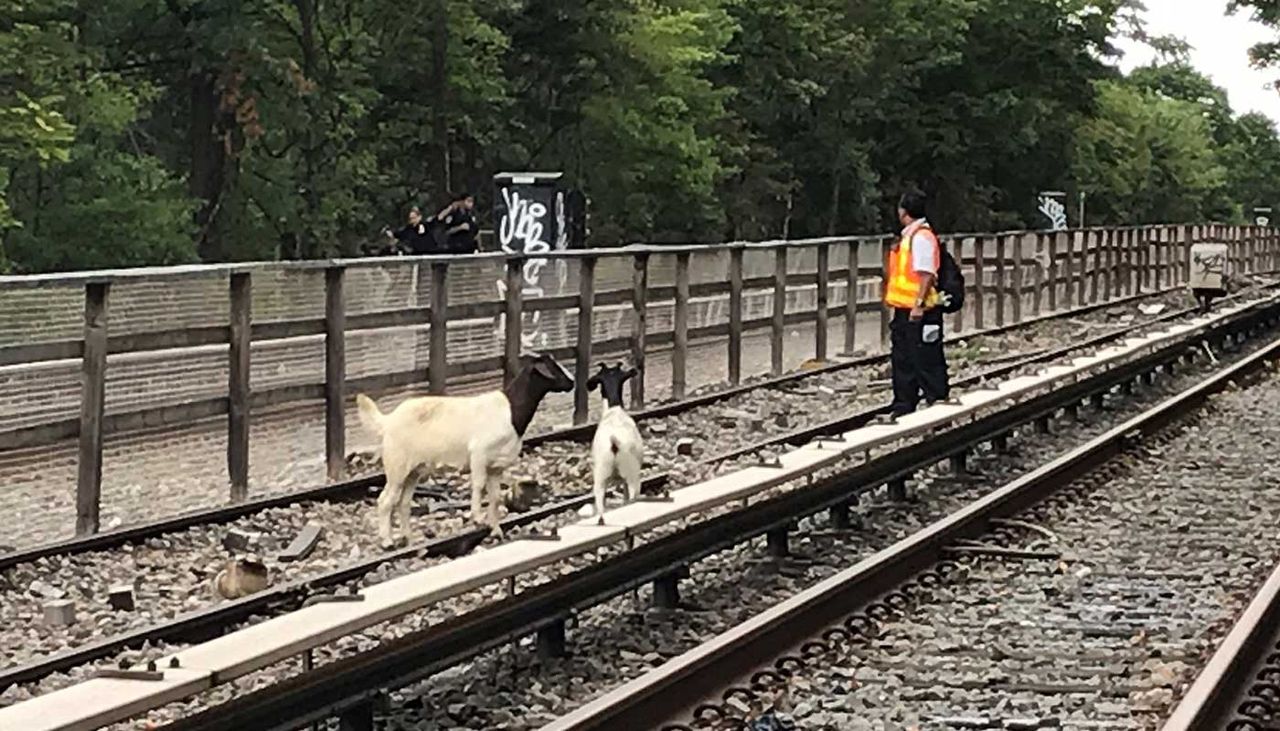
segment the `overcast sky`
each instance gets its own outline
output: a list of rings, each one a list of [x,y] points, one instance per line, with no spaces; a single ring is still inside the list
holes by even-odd
[[[1181,37],[1192,46],[1191,56],[1194,66],[1214,80],[1215,84],[1227,90],[1233,109],[1238,112],[1260,111],[1280,123],[1280,92],[1265,85],[1280,77],[1280,70],[1258,71],[1249,67],[1247,49],[1257,42],[1276,38],[1277,32],[1252,21],[1247,10],[1232,16],[1225,16],[1226,0],[1142,0],[1148,9],[1145,15],[1148,32],[1153,35],[1170,35]],[[1151,50],[1122,39],[1116,45],[1126,53],[1120,64],[1125,72],[1152,59]]]

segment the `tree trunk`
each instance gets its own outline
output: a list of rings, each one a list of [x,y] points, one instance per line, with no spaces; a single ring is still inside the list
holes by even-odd
[[[433,0],[431,16],[435,18],[432,28],[432,71],[431,82],[433,141],[432,157],[428,173],[443,192],[451,189],[449,156],[449,134],[447,114],[449,99],[449,91],[447,61],[448,43],[448,24],[447,5],[445,0]]]
[[[836,236],[840,210],[840,203],[842,188],[842,178],[840,165],[838,159],[832,170],[833,178],[833,187],[827,231],[827,236]]]
[[[190,95],[190,125],[189,136],[191,147],[189,186],[190,195],[202,202],[196,214],[197,234],[197,252],[203,261],[217,261],[227,258],[217,232],[216,217],[224,188],[226,153],[218,128],[219,108],[219,97],[214,76],[207,72],[197,72],[189,79]]]

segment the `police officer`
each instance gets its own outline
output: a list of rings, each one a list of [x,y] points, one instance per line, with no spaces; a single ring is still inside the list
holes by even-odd
[[[943,303],[935,285],[941,262],[940,243],[925,217],[926,198],[923,193],[913,190],[901,196],[897,211],[902,228],[900,239],[890,251],[886,265],[884,303],[893,312],[890,323],[893,396],[892,413],[894,418],[915,412],[922,392],[928,405],[948,399],[949,389],[947,366],[943,348],[943,317],[938,305]]]

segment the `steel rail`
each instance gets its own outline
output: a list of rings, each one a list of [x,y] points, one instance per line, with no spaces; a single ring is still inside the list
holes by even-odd
[[[856,496],[1004,434],[1020,426],[1128,382],[1182,356],[1189,342],[1204,340],[1204,332],[1169,344],[1155,352],[954,428],[865,463],[844,474],[818,480],[814,484],[701,523],[576,572],[483,607],[436,626],[383,643],[375,650],[335,661],[314,670],[166,725],[175,731],[216,731],[292,729],[361,707],[382,690],[404,686],[545,627],[568,620],[580,612],[655,579],[678,573],[691,563],[828,508],[849,503]],[[1215,331],[1226,335],[1248,331],[1263,323],[1275,324],[1280,303],[1244,311]],[[1081,462],[1057,460],[1051,468],[1053,474],[1066,475]],[[612,724],[601,728],[645,728],[648,724]],[[696,688],[697,676],[686,684]]]
[[[1280,356],[1280,339],[1201,382],[951,515],[663,665],[658,668],[544,727],[544,731],[582,731],[625,728],[660,728],[736,684],[750,684],[755,669],[764,667],[849,614],[852,607],[866,606],[872,599],[901,585],[920,572],[942,560],[945,547],[961,539],[974,537],[988,531],[993,519],[1007,517],[1036,504],[1077,479],[1091,473],[1171,423],[1201,408],[1210,396],[1249,376]],[[1261,622],[1267,615],[1260,611],[1253,618]],[[1279,577],[1272,592],[1280,591]]]
[[[192,612],[151,626],[112,636],[0,671],[0,689],[33,681],[155,641],[200,641],[217,635],[230,626],[268,610],[295,608],[317,591],[363,577],[384,564],[418,556],[456,557],[467,554],[489,536],[488,528],[478,527],[359,561],[309,579],[296,581],[241,599]],[[886,404],[779,435],[699,460],[699,464],[712,465],[775,446],[804,443],[819,437],[842,433],[863,426],[890,411]],[[1179,319],[1198,310],[1188,307],[1122,330],[1047,351],[1041,351],[956,381],[952,387],[962,388],[1005,376],[1027,366],[1050,362],[1076,351],[1091,349],[1119,340],[1136,330]],[[591,493],[580,493],[508,518],[501,523],[505,532],[580,508],[590,503]],[[142,526],[78,540],[76,552],[109,548],[120,543],[151,537]],[[364,495],[382,482],[380,475],[325,488],[333,499],[354,499],[351,490]],[[647,493],[657,493],[668,485],[669,472],[645,477],[641,488]],[[192,514],[165,522],[186,528],[205,523],[194,522],[202,514]],[[271,499],[272,507],[291,504],[298,501],[296,495]],[[225,517],[229,508],[211,511]],[[0,557],[0,571],[5,568],[5,557]]]
[[[310,502],[347,502],[365,499],[378,491],[385,483],[385,474],[376,474],[352,480],[329,484],[283,495],[270,496],[241,503],[194,511],[143,524],[128,526],[0,554],[0,571],[43,558],[73,555],[110,549],[195,527],[224,524],[269,509]],[[877,354],[742,385],[647,409],[632,414],[637,422],[673,416],[734,398],[754,390],[779,388],[808,379],[849,369],[887,362],[888,354]],[[1045,322],[1073,317],[1155,296],[1168,294],[1180,288],[1171,288],[1049,314],[1015,323],[948,338],[948,342],[998,335]],[[587,424],[530,436],[525,442],[526,449],[563,441],[585,442],[593,436],[595,424]],[[1138,329],[1187,315],[1196,309],[1186,308],[1077,345],[1073,349],[1110,342]],[[1038,360],[1019,360],[1014,364],[993,369],[984,378],[997,377],[1023,366],[1045,361],[1045,354],[1037,354]],[[646,486],[652,490],[665,484],[665,475],[649,478]],[[863,422],[889,412],[887,406],[863,418]],[[788,439],[807,439],[804,432],[797,432]],[[1065,347],[1054,351],[1060,356],[1073,348]],[[743,453],[737,452],[727,455],[716,455],[720,460]],[[957,381],[955,385],[963,386],[967,381]]]
[[[1221,729],[1236,731],[1264,731],[1280,721],[1280,564],[1269,577],[1163,726],[1161,731],[1205,731]]]

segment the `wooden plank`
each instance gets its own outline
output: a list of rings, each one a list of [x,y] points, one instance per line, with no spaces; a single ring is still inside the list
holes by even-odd
[[[633,301],[632,344],[631,354],[632,366],[638,370],[640,375],[630,380],[630,409],[641,410],[645,404],[647,313],[648,283],[648,253],[636,254],[633,261]]]
[[[308,522],[286,548],[277,557],[280,562],[290,562],[305,559],[311,554],[323,534],[323,527],[320,523]]]
[[[79,433],[76,536],[95,534],[99,528],[103,449],[103,425],[105,405],[105,380],[107,363],[109,282],[90,282],[85,288],[84,333],[84,353],[82,363],[81,409]]]
[[[49,361],[79,359],[83,359],[84,347],[82,339],[14,345],[0,346],[0,366],[14,365]]]
[[[433,262],[430,267],[431,280],[430,295],[430,317],[428,351],[428,371],[429,393],[436,395],[446,394],[448,389],[448,323],[450,314],[448,290],[449,272],[449,264],[444,262]]]
[[[771,373],[775,376],[780,375],[783,370],[785,335],[785,325],[787,290],[787,264],[788,252],[786,248],[780,247],[775,250],[772,320],[770,343],[771,353]]]
[[[328,479],[335,481],[342,477],[345,469],[345,389],[346,385],[345,350],[345,324],[344,267],[334,266],[325,270],[326,333],[325,338],[325,415],[326,461]]]
[[[817,250],[817,317],[815,339],[815,357],[819,362],[827,360],[829,319],[828,314],[829,301],[830,259],[829,244],[819,244]]]
[[[740,246],[730,249],[729,272],[730,292],[728,346],[728,369],[730,386],[738,386],[741,382],[741,375],[743,319],[743,264],[744,250]]]
[[[978,235],[974,240],[974,253],[973,300],[972,307],[974,315],[974,328],[980,330],[985,327],[985,299],[986,295],[985,276],[985,239]]]
[[[326,334],[326,321],[322,318],[311,318],[310,319],[270,322],[255,322],[252,326],[252,340],[256,342],[309,336],[322,335]]]
[[[672,363],[672,396],[677,400],[685,398],[687,386],[687,370],[689,311],[690,257],[688,253],[676,254],[676,287]]]
[[[575,350],[575,383],[573,420],[575,425],[585,424],[588,419],[590,393],[586,385],[591,375],[593,340],[593,319],[595,303],[594,285],[596,258],[584,258],[579,261],[578,325],[577,340]]]
[[[848,244],[847,256],[848,264],[845,275],[847,291],[845,308],[844,341],[843,355],[850,357],[856,352],[856,329],[858,298],[858,274],[859,242],[855,240]]]
[[[523,274],[524,258],[512,256],[506,259],[504,323],[504,383],[510,383],[519,371],[522,348],[522,321],[523,317],[522,304]]]
[[[1006,270],[1007,242],[1008,237],[1004,235],[997,235],[996,240],[995,279],[995,322],[997,328],[1006,325],[1006,301],[1007,293]]]
[[[247,272],[233,272],[230,277],[230,338],[229,351],[227,460],[232,502],[242,502],[248,498],[251,380],[250,379],[251,353],[251,274]]]

